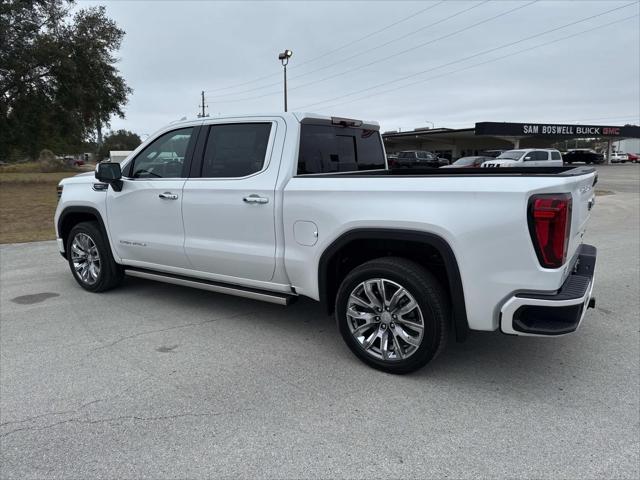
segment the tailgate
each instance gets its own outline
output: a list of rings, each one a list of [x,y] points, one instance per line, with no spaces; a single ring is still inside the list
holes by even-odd
[[[582,239],[586,230],[586,225],[595,202],[595,185],[597,181],[597,174],[593,169],[587,173],[577,176],[567,178],[565,183],[572,195],[572,218],[570,238],[567,255],[568,260],[572,260],[582,242]]]

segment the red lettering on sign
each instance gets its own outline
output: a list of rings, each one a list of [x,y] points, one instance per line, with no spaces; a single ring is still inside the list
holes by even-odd
[[[603,128],[603,134],[606,135],[620,135],[620,128]]]

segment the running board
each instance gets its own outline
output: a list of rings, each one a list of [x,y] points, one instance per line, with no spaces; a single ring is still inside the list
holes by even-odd
[[[296,300],[297,296],[274,292],[270,292],[239,286],[226,284],[176,275],[152,271],[133,269],[126,269],[124,274],[134,277],[158,281],[171,284],[195,288],[209,291],[237,296],[282,305],[288,305]]]

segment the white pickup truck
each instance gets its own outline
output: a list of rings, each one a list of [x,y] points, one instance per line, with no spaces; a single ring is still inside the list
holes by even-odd
[[[511,150],[503,152],[496,158],[482,163],[482,168],[503,167],[563,167],[563,162],[562,155],[558,150],[552,149],[523,149],[519,150]]]
[[[121,163],[100,163],[95,171],[62,180],[58,188],[60,198],[55,218],[59,250],[68,261],[72,274],[82,288],[96,293],[116,286],[127,275],[246,297],[286,305],[301,295],[318,301],[335,316],[339,330],[350,349],[367,364],[392,373],[406,373],[427,364],[445,345],[450,332],[461,342],[470,330],[499,331],[511,335],[554,336],[574,332],[595,300],[592,296],[596,249],[581,242],[594,200],[595,170],[591,167],[389,170],[377,123],[300,113],[270,115],[209,118],[171,124],[150,137]]]

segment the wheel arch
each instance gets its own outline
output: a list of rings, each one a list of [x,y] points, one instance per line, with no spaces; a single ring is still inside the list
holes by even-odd
[[[438,262],[442,262],[441,280],[449,295],[451,302],[452,319],[457,341],[463,341],[467,336],[469,329],[462,281],[456,257],[449,243],[439,235],[427,232],[397,229],[377,228],[363,228],[346,231],[326,248],[320,258],[318,272],[318,285],[319,299],[329,314],[333,313],[336,294],[340,283],[348,271],[367,260],[387,255],[402,256],[416,261],[430,270],[427,256],[432,255]],[[372,246],[371,257],[363,256],[360,261],[350,265],[344,261],[344,253],[357,251],[361,255],[363,245]],[[425,258],[415,257],[421,253],[417,249],[424,250]],[[407,254],[408,250],[402,248],[411,246],[412,254]]]
[[[106,226],[101,214],[96,208],[84,206],[68,206],[62,211],[58,219],[57,226],[58,237],[63,240],[65,251],[62,255],[67,258],[66,246],[68,236],[72,228],[80,222],[89,221],[97,221],[99,226],[106,236],[108,244],[111,247]]]

